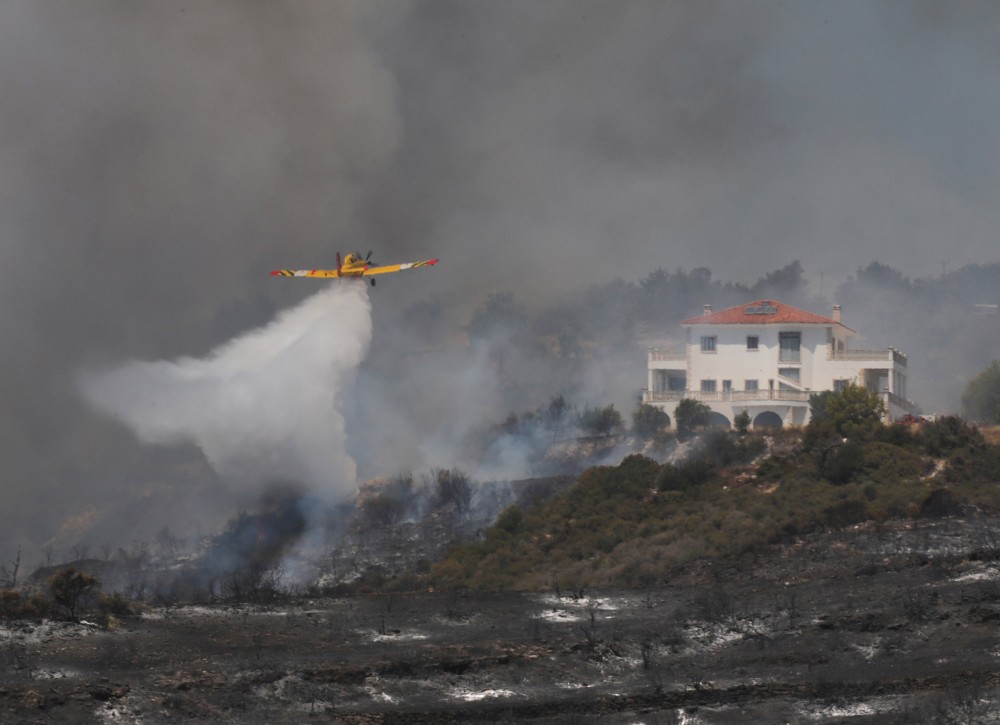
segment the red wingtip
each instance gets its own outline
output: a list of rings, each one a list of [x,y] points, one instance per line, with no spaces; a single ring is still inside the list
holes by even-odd
[[[433,260],[428,260],[427,264],[430,265],[434,265],[440,260],[438,259],[431,259]]]
[[[279,276],[280,274],[280,270],[274,270],[270,271],[270,276]]]

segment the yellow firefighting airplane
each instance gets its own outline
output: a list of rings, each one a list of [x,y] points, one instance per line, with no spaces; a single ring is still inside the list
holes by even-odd
[[[358,251],[353,254],[348,253],[342,261],[339,253],[337,253],[337,269],[289,270],[274,270],[269,273],[274,276],[324,278],[358,278],[401,271],[414,268],[435,265],[439,260],[435,259],[399,264],[380,266],[374,266],[370,259],[371,251],[363,258]],[[376,285],[376,279],[371,279],[372,286]]]

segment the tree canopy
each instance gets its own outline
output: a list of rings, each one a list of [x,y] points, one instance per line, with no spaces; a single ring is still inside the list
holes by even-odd
[[[675,409],[675,422],[678,432],[682,434],[689,433],[708,424],[711,414],[711,409],[705,404],[693,399],[685,398],[680,401]]]
[[[633,433],[640,438],[647,439],[651,438],[671,425],[669,415],[661,409],[655,406],[641,403],[632,414],[633,426]]]
[[[878,394],[870,391],[863,386],[851,384],[839,392],[825,391],[810,396],[810,428],[828,427],[841,436],[847,438],[865,438],[880,424],[885,411],[884,405]]]

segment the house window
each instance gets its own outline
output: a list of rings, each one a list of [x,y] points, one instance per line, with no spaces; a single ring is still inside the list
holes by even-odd
[[[724,393],[728,393],[732,392],[732,380],[722,380],[722,389]]]
[[[800,368],[779,368],[779,375],[792,380],[799,382],[800,380]]]
[[[716,336],[701,336],[701,352],[716,352]]]
[[[800,356],[801,334],[798,332],[784,332],[779,334],[780,353],[779,358],[779,362],[800,362]]]
[[[758,336],[747,336],[746,341],[746,347],[748,351],[757,351],[759,347],[759,340]]]
[[[849,386],[851,381],[848,379],[837,379],[833,381],[833,390],[838,393],[843,391]]]
[[[701,380],[701,393],[712,393],[716,392],[716,380],[713,379],[709,380]]]
[[[747,392],[758,392],[759,388],[758,384],[759,380],[745,380],[744,389]]]

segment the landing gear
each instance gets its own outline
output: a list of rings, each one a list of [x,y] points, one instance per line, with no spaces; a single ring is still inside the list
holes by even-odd
[[[371,279],[370,282],[371,282],[371,286],[374,287],[376,285],[376,281],[375,279]]]

